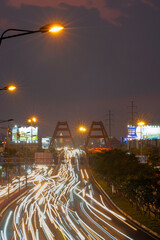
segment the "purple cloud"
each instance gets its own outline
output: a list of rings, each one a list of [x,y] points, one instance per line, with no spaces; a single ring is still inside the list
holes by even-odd
[[[116,25],[120,25],[118,22],[118,18],[122,16],[125,16],[126,18],[126,15],[118,9],[107,7],[106,1],[104,0],[83,0],[79,1],[71,0],[44,0],[8,0],[8,4],[9,6],[18,7],[18,8],[21,7],[22,4],[29,5],[44,7],[48,7],[46,6],[57,8],[61,8],[61,4],[64,3],[73,6],[77,7],[82,6],[87,7],[85,8],[90,9],[94,8],[98,9],[101,18],[105,19],[112,24]]]
[[[12,28],[16,28],[16,24],[12,22],[11,22],[6,18],[0,18],[0,23],[1,29]]]

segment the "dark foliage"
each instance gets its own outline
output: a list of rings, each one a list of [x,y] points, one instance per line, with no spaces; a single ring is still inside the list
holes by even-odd
[[[103,177],[109,185],[114,185],[115,189],[116,189],[117,193],[126,198],[132,203],[136,204],[137,208],[144,212],[144,213],[149,212],[153,212],[156,217],[160,216],[160,186],[158,183],[159,179],[159,175],[156,174],[155,163],[157,158],[156,154],[153,160],[151,158],[150,162],[154,161],[154,164],[141,164],[138,160],[133,154],[129,154],[120,150],[110,151],[101,153],[97,153],[92,155],[93,161],[93,169]]]

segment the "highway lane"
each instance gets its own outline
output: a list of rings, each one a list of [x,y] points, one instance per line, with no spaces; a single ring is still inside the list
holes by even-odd
[[[127,220],[119,213],[113,209],[104,195],[96,186],[86,166],[87,165],[79,165],[79,158],[81,153],[77,150],[71,151],[66,150],[64,164],[59,165],[58,172],[54,173],[53,169],[38,170],[39,172],[32,181],[34,185],[29,191],[14,204],[8,208],[8,210],[1,220],[0,235],[2,240],[15,239],[30,239],[38,240],[41,239],[59,239],[57,240],[66,239],[98,239],[115,239],[113,240],[120,239],[148,239],[146,240],[154,239],[139,229],[134,224]],[[74,165],[71,160],[74,155]]]

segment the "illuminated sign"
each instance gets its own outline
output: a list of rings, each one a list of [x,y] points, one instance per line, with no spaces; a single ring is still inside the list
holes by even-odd
[[[143,127],[143,131],[142,133],[143,139],[160,139],[160,126],[145,126]]]
[[[136,129],[138,127],[132,126],[128,126],[128,133],[127,138],[132,139],[136,139],[137,138]]]
[[[12,130],[12,142],[17,143],[25,142],[28,143],[38,143],[38,127],[29,126],[27,127],[23,126],[25,127],[17,127],[17,126],[16,124]]]
[[[50,144],[51,138],[52,137],[45,137],[47,138],[42,138],[42,149],[48,149]]]
[[[127,138],[131,140],[136,139],[138,140],[143,139],[160,139],[160,126],[157,126],[147,125],[145,126],[128,126],[127,129],[128,135],[127,133]]]

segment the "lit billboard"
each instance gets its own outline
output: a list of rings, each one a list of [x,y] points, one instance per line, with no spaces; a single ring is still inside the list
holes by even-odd
[[[160,126],[147,125],[145,126],[128,126],[127,129],[127,138],[131,140],[136,139],[138,140],[143,139],[160,139]]]
[[[45,137],[47,138],[42,138],[42,149],[48,149],[50,144],[51,138],[52,137]]]
[[[38,143],[38,127],[31,126],[25,127],[27,126],[17,127],[17,125],[15,125],[12,130],[12,142],[17,143],[25,142],[28,143]]]
[[[127,133],[127,138],[130,139],[137,139],[137,135],[136,130],[137,127],[133,126],[128,126],[127,129],[128,135]]]

